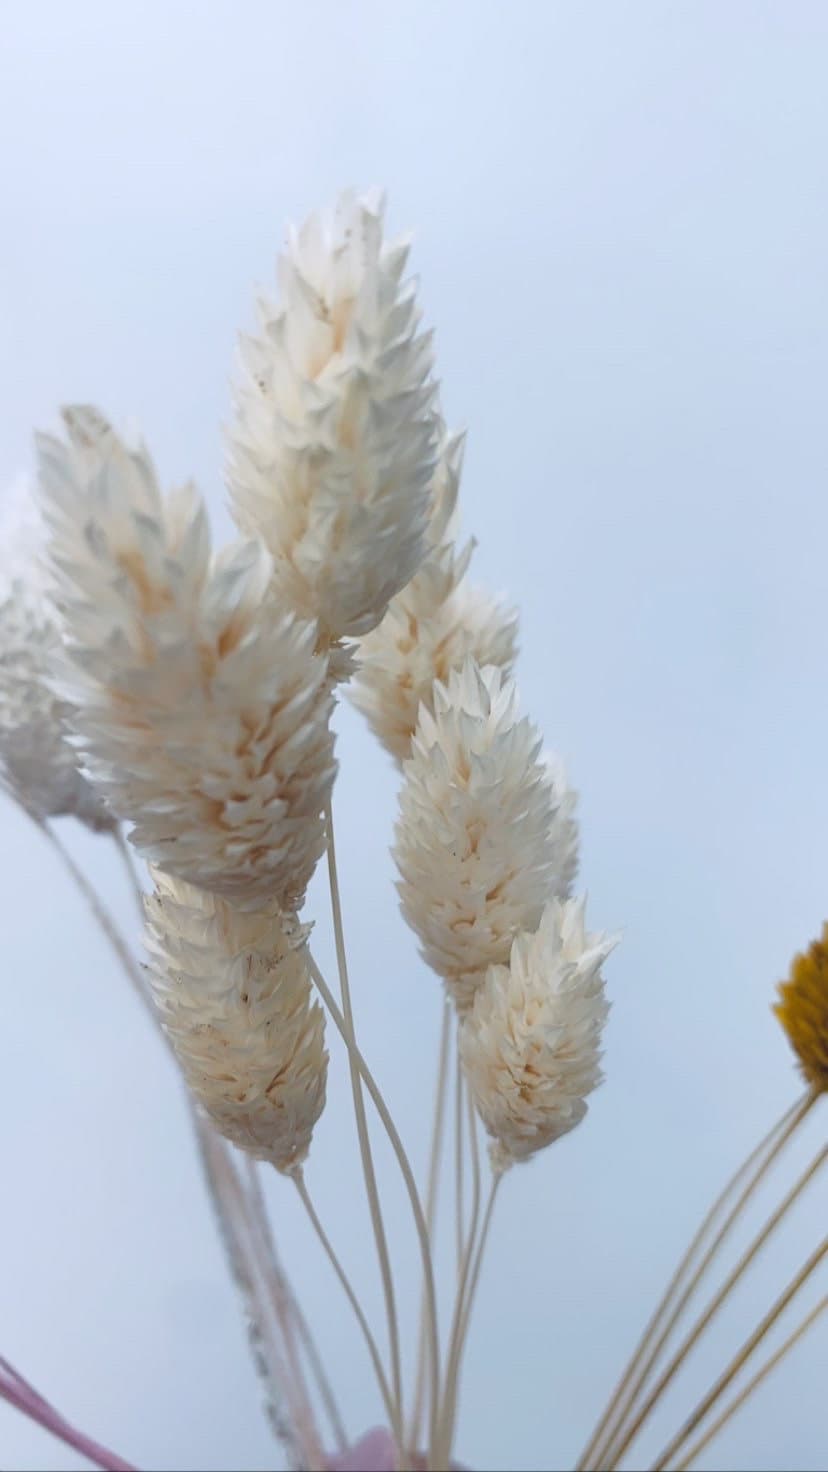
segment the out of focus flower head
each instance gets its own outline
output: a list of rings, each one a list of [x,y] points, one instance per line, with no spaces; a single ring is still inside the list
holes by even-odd
[[[48,579],[43,560],[44,531],[32,484],[22,476],[0,502],[0,785],[31,814],[42,820],[71,814],[96,831],[112,825],[102,800],[79,769],[77,755],[67,739],[65,702],[54,692],[54,679],[59,678],[62,656],[60,636],[48,589]]]
[[[328,1059],[324,1046],[324,1016],[315,1001],[303,951],[306,931],[293,916],[282,914],[274,904],[247,915],[221,899],[156,871],[156,892],[146,900],[147,944],[151,959],[150,979],[161,1021],[177,1055],[188,1084],[220,1132],[246,1152],[287,1172],[298,1167],[307,1155],[314,1126],[324,1107]]]

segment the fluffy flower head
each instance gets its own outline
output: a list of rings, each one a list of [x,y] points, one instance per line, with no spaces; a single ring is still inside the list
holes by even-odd
[[[540,757],[541,739],[527,718],[518,718],[515,686],[495,667],[480,668],[470,659],[443,684],[435,687],[433,712],[422,706],[410,758],[405,764],[394,852],[400,875],[398,886],[404,915],[419,938],[425,959],[447,983],[461,1011],[469,1006],[488,966],[507,963],[514,937],[521,931],[536,929],[547,899],[566,894],[573,872],[573,827],[570,797],[551,767]]]
[[[162,1021],[189,1085],[220,1132],[246,1152],[287,1172],[299,1166],[308,1153],[313,1129],[324,1107],[327,1069],[322,1010],[312,999],[311,985],[302,949],[306,933],[294,917],[284,916],[272,905],[256,913],[241,913],[221,898],[156,872],[157,891],[146,900],[146,941],[151,960],[150,981]]]
[[[774,1009],[798,1058],[802,1073],[811,1087],[820,1092],[828,1092],[828,923],[825,923],[821,940],[814,941],[808,949],[794,958],[788,979],[779,986],[779,1000]]]
[[[493,1143],[492,1160],[496,1170],[529,1157],[576,1126],[587,1112],[586,1097],[600,1084],[601,1037],[608,1010],[600,968],[615,943],[610,937],[585,932],[583,901],[552,901],[545,909],[537,932],[520,934],[513,943],[509,965],[491,967],[460,1030],[460,1055],[475,1103]]]
[[[79,771],[77,756],[66,738],[64,704],[55,694],[51,683],[60,670],[61,643],[42,565],[44,533],[32,487],[22,479],[5,499],[0,534],[2,561],[0,565],[0,784],[31,813],[41,818],[73,815],[95,830],[111,825],[102,801]]]
[[[420,332],[414,287],[404,279],[408,246],[383,240],[383,199],[344,193],[331,213],[312,215],[290,238],[279,264],[280,304],[261,302],[259,334],[242,342],[242,374],[236,393],[236,418],[230,434],[229,486],[233,508],[243,530],[260,533],[272,554],[285,603],[305,618],[318,620],[324,641],[361,636],[377,625],[394,595],[409,581],[423,558],[439,427],[430,337]]]
[[[297,906],[324,845],[322,812],[334,775],[326,660],[314,653],[316,629],[283,612],[273,591],[270,558],[259,543],[236,544],[212,558],[205,509],[190,485],[163,500],[152,463],[144,449],[128,449],[94,410],[66,411],[69,443],[40,438],[41,476],[53,532],[51,548],[72,671],[66,682],[75,738],[88,768],[114,813],[135,824],[131,839],[143,856],[181,878],[253,907],[273,898]]]

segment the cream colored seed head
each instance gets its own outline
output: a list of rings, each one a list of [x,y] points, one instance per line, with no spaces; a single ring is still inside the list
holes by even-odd
[[[192,1091],[223,1136],[257,1159],[268,1161],[285,1173],[297,1168],[307,1156],[314,1126],[324,1108],[328,1059],[324,1044],[324,1016],[314,1001],[303,949],[306,932],[294,917],[282,915],[274,904],[256,913],[242,913],[222,899],[156,871],[156,892],[145,901],[151,986],[160,1017]]]
[[[52,530],[51,553],[71,666],[64,685],[75,740],[93,780],[116,815],[135,824],[131,839],[143,856],[178,877],[254,908],[274,898],[289,908],[297,907],[325,843],[322,812],[335,776],[327,660],[315,653],[316,628],[285,613],[273,591],[271,560],[260,542],[238,543],[213,558],[204,504],[190,485],[163,499],[147,451],[128,449],[95,410],[67,410],[68,445],[44,436],[39,442],[42,483]]]
[[[447,983],[460,1010],[468,1007],[489,966],[508,962],[513,939],[520,931],[536,929],[548,897],[566,894],[572,876],[573,828],[571,797],[540,754],[540,738],[528,719],[517,717],[515,686],[494,667],[481,668],[468,659],[461,670],[450,673],[447,684],[435,686],[433,713],[423,707],[404,774],[394,852],[400,876],[398,885],[403,913],[420,940],[425,959]]]
[[[54,692],[53,683],[60,673],[62,661],[61,640],[41,558],[45,536],[32,486],[22,479],[5,498],[0,529],[0,768],[0,786],[38,819],[72,815],[94,830],[110,827],[113,822],[100,798],[78,768],[78,757],[67,739],[65,703]]]
[[[384,241],[383,198],[344,193],[331,212],[311,216],[290,239],[278,266],[282,303],[261,302],[259,334],[243,341],[235,420],[231,428],[228,480],[233,510],[242,529],[260,534],[273,555],[282,598],[303,618],[318,620],[324,642],[360,637],[379,624],[392,597],[409,582],[423,558],[440,423],[429,335],[420,332],[414,286],[403,279],[409,247]]]
[[[528,1158],[576,1126],[587,1112],[586,1097],[600,1084],[601,1037],[608,1010],[600,968],[616,941],[606,936],[585,932],[583,901],[550,902],[535,933],[519,934],[513,945],[508,966],[491,966],[460,1029],[460,1057],[478,1110],[492,1140],[491,1155],[495,1171]]]

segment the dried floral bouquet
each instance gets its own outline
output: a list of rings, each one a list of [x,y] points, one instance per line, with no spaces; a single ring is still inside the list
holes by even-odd
[[[463,437],[447,432],[403,242],[386,242],[382,198],[349,194],[291,235],[279,263],[280,300],[261,300],[258,331],[243,340],[226,476],[239,540],[213,553],[203,501],[191,484],[163,496],[147,450],[122,438],[94,408],[64,410],[65,437],[40,436],[38,493],[21,495],[4,532],[0,644],[0,776],[5,789],[57,848],[181,1068],[208,1190],[243,1306],[273,1428],[291,1468],[449,1467],[453,1454],[461,1366],[495,1201],[510,1171],[580,1124],[598,1082],[606,1003],[602,969],[615,941],[588,929],[583,900],[571,897],[578,859],[574,793],[516,701],[516,614],[468,580],[473,544],[459,538],[458,503]],[[401,771],[394,851],[402,910],[444,992],[429,1174],[421,1186],[358,1039],[350,992],[335,855],[332,798],[337,769],[331,715],[344,688]],[[744,1207],[828,1084],[828,934],[795,962],[776,1009],[800,1060],[808,1089],[741,1167],[700,1227],[583,1454],[578,1468],[617,1468],[686,1356],[826,1156],[820,1151],[670,1353],[670,1342]],[[351,1447],[321,1355],[276,1252],[257,1175],[257,1161],[275,1168],[298,1197],[355,1313],[376,1377],[385,1425]],[[316,1208],[304,1173],[314,1128],[325,1106],[328,1022],[343,1041],[387,1320],[385,1340],[376,1337]],[[822,1242],[653,1464],[686,1468],[827,1305],[824,1297],[729,1399],[729,1387],[828,1250]],[[404,1383],[398,1292],[367,1125],[372,1110],[389,1138],[408,1195],[422,1259],[422,1307],[414,1386]],[[117,846],[142,905],[148,966],[139,964],[52,824],[69,814]],[[457,1272],[453,1303],[438,1305],[432,1259],[441,1151],[450,1130],[470,1200],[456,1203]],[[72,1427],[7,1361],[0,1361],[0,1394],[105,1469],[129,1465]],[[319,861],[327,862],[339,977],[336,989],[318,968],[304,893]],[[150,872],[153,892],[145,897],[120,825]]]

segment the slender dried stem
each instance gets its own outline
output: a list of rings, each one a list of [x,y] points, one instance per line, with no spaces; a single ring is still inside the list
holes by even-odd
[[[612,1427],[602,1439],[595,1434],[578,1464],[578,1472],[589,1466],[610,1466],[617,1457],[617,1443],[659,1357],[687,1305],[741,1213],[777,1158],[813,1105],[815,1096],[809,1092],[782,1117],[731,1178],[698,1229],[643,1337],[611,1404],[618,1408]],[[671,1305],[717,1217],[746,1175],[747,1181],[675,1302]]]
[[[457,1413],[459,1377],[463,1353],[484,1254],[502,1173],[498,1172],[493,1178],[479,1235],[474,1229],[470,1232],[457,1292],[450,1336],[435,1466],[441,1469],[449,1465]]]
[[[350,1049],[348,1057],[353,1102],[364,1180],[384,1291],[391,1358],[394,1413],[391,1424],[401,1453],[404,1442],[402,1378],[400,1340],[392,1271],[368,1128],[360,1073]],[[351,1039],[356,1039],[345,946],[341,903],[336,860],[332,805],[329,801],[325,809],[328,869],[343,1016]]]
[[[128,879],[129,886],[137,908],[142,925],[145,918],[143,888],[130,844],[126,841],[120,823],[110,830],[111,836],[119,854]]]
[[[434,1112],[429,1163],[426,1202],[426,1223],[430,1243],[433,1239],[437,1204],[440,1160],[444,1135],[449,1053],[452,1023],[452,1005],[449,997],[444,997],[438,1064],[434,1095]],[[419,1445],[424,1397],[426,1361],[426,1330],[427,1300],[425,1285],[422,1290],[419,1319],[416,1381],[408,1443],[409,1448],[414,1449]]]
[[[44,1429],[67,1444],[97,1467],[107,1472],[135,1472],[133,1466],[84,1433],[71,1426],[59,1412],[6,1360],[0,1357],[0,1400],[5,1400]]]
[[[257,1162],[248,1156],[246,1160],[249,1199],[262,1237],[266,1243],[271,1268],[278,1280],[280,1293],[284,1298],[298,1335],[330,1424],[331,1430],[339,1450],[344,1450],[348,1443],[347,1431],[329,1378],[317,1345],[305,1315],[289,1281],[279,1262],[257,1168]]]
[[[376,1343],[359,1300],[322,1224],[309,1195],[301,1169],[292,1172],[292,1178],[316,1234],[344,1290],[362,1331],[374,1368],[386,1411],[392,1424],[394,1423],[396,1410],[391,1390]]]
[[[613,1450],[612,1466],[616,1466],[639,1431],[695,1344],[768,1239],[828,1157],[828,1147],[824,1147],[780,1203],[736,1265],[672,1358],[627,1431],[619,1446]]]
[[[788,1305],[828,1253],[828,1237],[825,1237],[771,1308],[705,1397],[701,1400],[685,1423],[661,1454],[653,1467],[653,1472],[661,1472],[673,1458],[739,1372]]]
[[[458,1283],[463,1265],[465,1247],[464,1158],[464,1132],[465,1106],[462,1073],[458,1049],[455,1049],[455,1099],[454,1122],[455,1162],[455,1210],[456,1262]]]
[[[828,1306],[828,1295],[825,1295],[797,1327],[765,1362],[708,1428],[693,1444],[676,1468],[676,1472],[687,1472],[709,1444],[739,1410],[758,1387],[794,1347]]]
[[[385,1130],[399,1165],[410,1201],[423,1264],[428,1308],[427,1319],[429,1342],[429,1370],[431,1399],[430,1418],[430,1447],[434,1446],[436,1437],[440,1384],[440,1357],[435,1283],[428,1230],[413,1171],[396,1127],[381,1092],[365,1060],[346,1025],[344,1017],[333,994],[310,951],[306,948],[308,964],[318,990],[346,1046],[358,1065],[363,1080]],[[431,1472],[434,1465],[430,1455],[429,1464]]]

